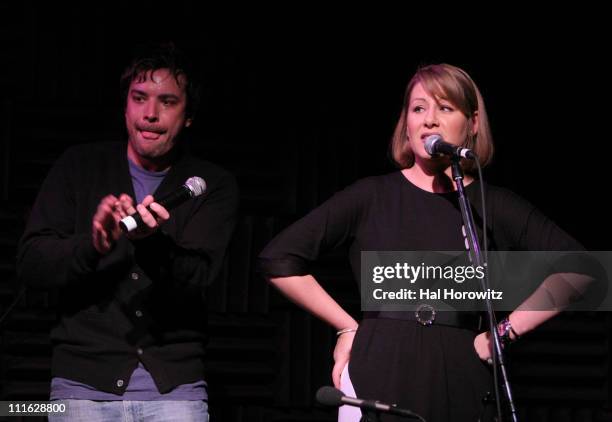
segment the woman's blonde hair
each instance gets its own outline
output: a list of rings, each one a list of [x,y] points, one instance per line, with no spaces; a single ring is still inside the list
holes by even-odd
[[[485,166],[491,161],[494,149],[491,131],[483,99],[477,86],[468,74],[460,68],[447,64],[436,64],[419,68],[406,87],[403,106],[400,117],[396,125],[390,146],[390,152],[393,160],[401,169],[413,167],[415,159],[407,134],[407,116],[411,92],[416,84],[420,83],[426,91],[436,99],[445,99],[460,110],[470,120],[478,111],[478,131],[467,138],[463,146],[471,149],[478,155],[481,166]],[[471,173],[475,172],[475,165],[472,161],[462,160],[462,166],[465,172]]]

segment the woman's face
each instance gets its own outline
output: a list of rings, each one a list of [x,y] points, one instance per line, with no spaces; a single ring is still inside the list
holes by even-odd
[[[467,118],[458,108],[445,99],[432,97],[423,87],[421,83],[417,83],[413,88],[409,100],[407,116],[407,135],[417,163],[433,159],[425,150],[424,145],[426,138],[432,135],[440,135],[444,141],[458,146],[463,145],[468,136],[477,132],[478,126],[477,113],[471,118]]]

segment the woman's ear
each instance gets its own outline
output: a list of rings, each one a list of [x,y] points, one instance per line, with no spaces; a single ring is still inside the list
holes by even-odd
[[[469,135],[472,136],[476,135],[478,133],[479,125],[479,112],[475,111],[469,120],[469,124],[470,126],[468,130]]]

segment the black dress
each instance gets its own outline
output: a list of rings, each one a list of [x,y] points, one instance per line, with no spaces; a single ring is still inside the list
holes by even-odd
[[[350,245],[349,259],[355,279],[360,280],[360,251],[365,250],[376,251],[463,250],[462,222],[456,193],[437,194],[422,190],[407,180],[401,172],[363,179],[343,190],[277,236],[260,254],[259,267],[266,276],[310,275],[309,264],[328,251],[346,242]],[[488,365],[479,359],[473,346],[473,340],[478,333],[467,329],[440,325],[422,326],[416,322],[389,317],[382,313],[378,317],[361,320],[352,348],[349,371],[356,393],[361,398],[376,399],[415,411],[429,422],[472,422],[478,420],[484,410],[482,398],[492,389],[492,373]],[[486,185],[489,250],[583,250],[579,244],[524,200],[507,190]],[[477,226],[481,230],[479,181],[475,181],[465,188],[472,205]],[[382,421],[401,420],[383,417]]]

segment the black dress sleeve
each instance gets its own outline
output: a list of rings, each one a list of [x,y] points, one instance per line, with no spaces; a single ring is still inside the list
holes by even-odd
[[[540,251],[547,251],[551,253],[545,255],[547,270],[543,275],[558,273],[574,273],[587,275],[593,278],[587,291],[579,294],[582,299],[581,306],[585,309],[591,307],[595,310],[597,299],[605,297],[608,287],[608,277],[604,268],[595,256],[585,250],[584,246],[561,228],[529,202],[510,191],[497,188],[493,197],[494,231],[502,241],[499,250]]]
[[[581,251],[585,249],[582,245],[529,202],[511,191],[500,188],[490,188],[488,198],[492,202],[488,208],[492,213],[493,232],[498,244],[498,250],[547,251]]]
[[[323,254],[351,240],[354,236],[368,209],[368,205],[372,199],[375,188],[373,178],[361,180],[337,193],[331,198],[277,235],[266,247],[259,256],[258,263],[258,270],[266,277],[283,277],[310,274],[309,265]]]

